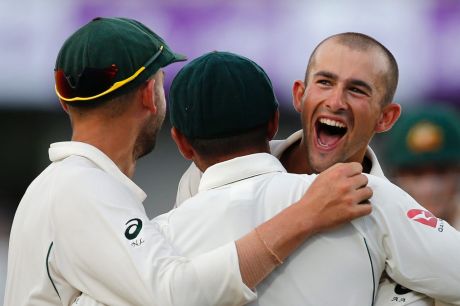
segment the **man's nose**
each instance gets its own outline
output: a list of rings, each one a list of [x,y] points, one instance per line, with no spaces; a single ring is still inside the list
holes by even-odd
[[[330,96],[326,99],[326,107],[330,109],[331,111],[335,112],[344,110],[348,108],[348,104],[346,102],[345,94],[343,89],[339,87],[338,87],[333,90],[333,91]]]

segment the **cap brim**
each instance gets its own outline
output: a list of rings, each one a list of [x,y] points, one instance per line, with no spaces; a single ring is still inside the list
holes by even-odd
[[[168,56],[167,60],[159,64],[158,68],[163,68],[172,64],[176,62],[186,61],[187,59],[188,58],[184,55],[176,53],[170,52]]]
[[[173,53],[174,57],[174,59],[170,62],[174,62],[185,61],[187,60],[187,56],[177,53]]]

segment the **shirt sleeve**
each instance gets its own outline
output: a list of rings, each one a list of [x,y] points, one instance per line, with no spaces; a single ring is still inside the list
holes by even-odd
[[[373,207],[371,218],[378,229],[378,233],[376,238],[381,253],[385,254],[385,270],[391,278],[401,285],[444,302],[460,305],[460,233],[445,221],[434,216],[403,191],[385,180],[369,176],[369,185],[373,188],[374,194],[371,200]]]
[[[194,163],[192,163],[182,176],[179,183],[177,191],[176,200],[174,207],[175,208],[179,207],[183,202],[198,193],[199,184],[202,176],[202,173]]]
[[[59,192],[53,202],[52,214],[54,233],[52,266],[71,286],[106,305],[231,305],[242,305],[255,299],[256,295],[244,285],[240,273],[236,248],[233,242],[207,253],[191,258],[180,257],[160,231],[159,227],[148,219],[141,203],[121,184],[115,185],[102,176],[94,182],[79,181],[77,186],[66,188]]]

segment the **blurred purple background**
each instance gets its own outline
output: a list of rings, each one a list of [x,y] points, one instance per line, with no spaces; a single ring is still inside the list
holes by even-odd
[[[119,0],[41,1],[24,0],[13,3],[1,2],[0,35],[2,42],[0,47],[1,71],[7,72],[0,75],[0,107],[57,107],[53,91],[53,68],[55,56],[66,37],[77,28],[98,16],[124,16],[137,19],[149,26],[168,41],[172,48],[193,58],[212,50],[230,51],[242,54],[254,60],[266,69],[273,82],[280,100],[285,104],[290,104],[290,91],[293,80],[302,78],[308,57],[315,45],[329,35],[346,31],[356,31],[371,35],[388,47],[394,54],[400,64],[401,78],[396,98],[403,104],[412,104],[424,100],[441,100],[459,106],[460,86],[460,2],[455,0],[361,1],[356,0],[319,2],[294,0],[276,1],[272,0],[202,1],[123,1]],[[177,64],[167,69],[169,82],[182,64]]]
[[[295,79],[303,79],[308,58],[314,47],[327,36],[346,31],[362,32],[372,36],[384,44],[395,56],[399,64],[400,78],[396,99],[404,108],[419,107],[430,102],[449,104],[460,111],[460,0],[394,0],[380,1],[350,0],[312,1],[290,0],[279,1],[271,0],[204,0],[190,1],[168,0],[18,0],[14,1],[0,0],[0,102],[0,135],[2,168],[0,175],[0,301],[3,299],[9,231],[16,206],[30,181],[48,164],[47,151],[49,143],[69,139],[70,131],[66,116],[60,109],[53,88],[53,71],[55,58],[64,40],[79,27],[98,16],[120,16],[134,18],[146,24],[165,39],[176,52],[186,54],[191,59],[213,50],[230,51],[249,57],[265,68],[273,83],[282,107],[281,128],[277,138],[285,137],[300,127],[297,116],[291,106],[291,87]],[[149,195],[145,203],[146,209],[151,217],[170,209],[174,200],[177,183],[188,162],[183,160],[169,137],[168,122],[161,133],[155,152],[139,162],[135,180]],[[175,74],[185,63],[178,63],[166,68],[166,91]]]

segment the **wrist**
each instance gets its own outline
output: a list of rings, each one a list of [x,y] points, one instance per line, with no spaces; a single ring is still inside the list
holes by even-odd
[[[276,216],[258,227],[257,230],[260,238],[264,241],[268,248],[274,252],[280,261],[282,261],[287,257],[302,243],[309,237],[315,233],[313,230],[315,225],[308,211],[302,203],[297,202],[285,209]]]

